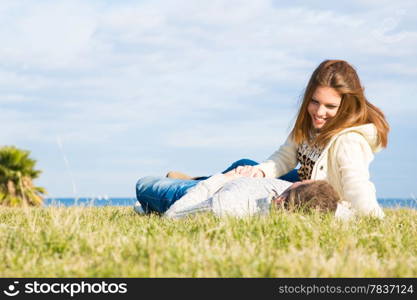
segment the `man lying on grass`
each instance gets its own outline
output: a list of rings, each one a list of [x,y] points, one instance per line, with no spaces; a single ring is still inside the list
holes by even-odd
[[[317,209],[320,211],[335,211],[340,198],[336,191],[325,180],[315,181],[309,180],[293,183],[283,180],[271,178],[253,178],[240,175],[233,171],[223,174],[217,174],[205,180],[201,181],[167,209],[163,215],[170,218],[180,218],[197,213],[210,211],[219,216],[232,216],[241,217],[268,213],[272,206],[283,208],[291,210],[296,209],[304,210],[313,209]],[[135,206],[135,211],[142,214],[144,210],[151,213],[152,209],[141,207],[139,201]],[[140,201],[140,194],[138,198]]]

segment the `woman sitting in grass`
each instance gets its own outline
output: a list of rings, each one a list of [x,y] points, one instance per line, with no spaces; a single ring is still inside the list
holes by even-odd
[[[348,211],[352,214],[373,216],[379,218],[383,218],[384,214],[376,199],[376,192],[373,184],[370,180],[369,165],[373,158],[375,153],[387,146],[389,126],[382,111],[368,101],[364,94],[364,89],[354,68],[344,60],[326,60],[321,63],[313,73],[307,85],[294,127],[286,141],[269,159],[260,164],[253,162],[243,166],[234,164],[234,172],[243,176],[259,178],[279,178],[288,172],[293,175],[290,181],[305,180],[326,180],[337,192],[341,196],[335,216],[341,216],[339,212]],[[200,181],[168,178],[163,178],[156,182],[146,177],[139,180],[137,186],[137,199],[144,208],[163,213]],[[294,172],[296,165],[300,163],[300,168]]]

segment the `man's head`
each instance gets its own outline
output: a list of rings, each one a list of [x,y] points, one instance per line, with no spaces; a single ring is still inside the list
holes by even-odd
[[[289,210],[300,210],[302,211],[311,209],[315,209],[322,212],[335,211],[338,203],[340,201],[340,197],[333,187],[326,181],[322,180],[305,180],[307,181],[298,182],[292,185],[277,198],[273,200],[274,203]]]

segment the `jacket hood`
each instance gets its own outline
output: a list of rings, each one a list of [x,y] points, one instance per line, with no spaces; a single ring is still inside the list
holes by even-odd
[[[366,140],[374,153],[382,150],[382,147],[378,140],[378,137],[377,130],[374,124],[370,123],[362,125],[361,125],[344,129],[336,135],[336,137],[342,134],[350,132],[356,132],[362,135]]]

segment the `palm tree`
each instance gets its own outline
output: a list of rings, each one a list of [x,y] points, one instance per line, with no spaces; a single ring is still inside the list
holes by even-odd
[[[12,146],[5,146],[0,148],[0,205],[16,206],[23,205],[40,205],[44,202],[42,195],[47,193],[44,188],[34,186],[32,181],[40,175],[41,171],[35,169],[36,160],[29,158],[30,151],[22,150]]]

